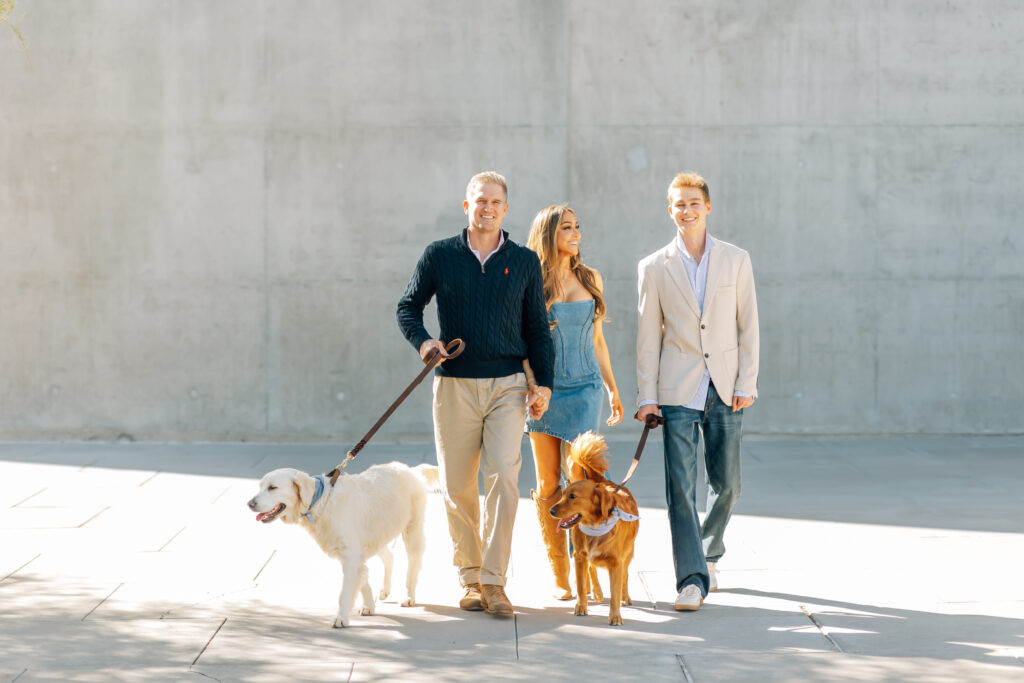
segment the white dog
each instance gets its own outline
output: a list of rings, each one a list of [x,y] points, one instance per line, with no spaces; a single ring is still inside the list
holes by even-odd
[[[437,467],[422,464],[414,469],[397,462],[373,466],[361,474],[342,475],[332,487],[325,475],[311,476],[295,469],[285,468],[271,471],[261,479],[258,493],[247,504],[257,514],[256,520],[267,524],[279,518],[286,523],[297,523],[307,529],[326,554],[342,562],[343,584],[338,600],[338,610],[333,627],[348,627],[356,591],[361,591],[363,604],[361,614],[374,615],[375,603],[367,579],[367,559],[376,555],[380,557],[384,565],[384,583],[379,597],[384,600],[390,592],[393,556],[387,545],[401,533],[408,558],[406,584],[407,594],[401,606],[415,605],[415,591],[425,545],[424,514],[428,488],[438,488]]]

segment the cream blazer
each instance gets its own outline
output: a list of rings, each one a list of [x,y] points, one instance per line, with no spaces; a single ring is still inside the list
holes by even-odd
[[[756,397],[759,360],[759,325],[751,261],[746,250],[713,237],[714,243],[708,254],[708,276],[702,315],[674,241],[641,261],[638,268],[638,287],[639,291],[637,355],[638,403],[652,399],[660,405],[683,405],[692,400],[699,388],[705,363],[709,369],[712,382],[723,401],[730,402],[736,390]]]

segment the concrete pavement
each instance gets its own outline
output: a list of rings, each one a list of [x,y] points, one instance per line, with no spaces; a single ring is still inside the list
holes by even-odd
[[[662,485],[661,444],[653,440],[630,487],[640,502],[642,519],[630,580],[635,605],[623,609],[624,626],[607,627],[607,604],[591,606],[590,617],[573,617],[571,604],[550,598],[550,581],[529,492],[534,477],[527,444],[508,592],[518,610],[512,620],[461,611],[442,501],[433,494],[428,505],[428,549],[415,608],[397,606],[398,590],[371,617],[354,616],[351,629],[331,629],[341,572],[297,526],[257,524],[245,506],[261,473],[283,465],[320,473],[339,461],[343,446],[264,444],[0,443],[0,681],[317,681],[450,680],[865,681],[1004,681],[1024,679],[1024,437],[746,438],[744,454],[744,492],[727,537],[729,551],[721,565],[720,588],[697,614],[676,613]],[[349,469],[395,459],[412,464],[434,460],[433,445],[370,443]],[[624,473],[636,441],[613,442],[615,476]],[[404,554],[396,552],[395,585],[404,579]],[[380,586],[380,565],[371,560],[371,583]]]

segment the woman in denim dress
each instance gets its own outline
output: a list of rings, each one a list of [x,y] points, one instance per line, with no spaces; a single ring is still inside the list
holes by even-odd
[[[621,421],[623,412],[602,328],[605,311],[601,276],[597,271],[582,264],[579,251],[580,228],[574,211],[566,206],[550,206],[540,211],[533,221],[526,246],[538,253],[541,261],[545,296],[555,351],[555,375],[549,407],[540,419],[527,418],[526,429],[530,437],[536,467],[537,487],[532,491],[547,552],[555,578],[557,599],[573,599],[569,581],[569,560],[566,533],[557,527],[558,522],[547,511],[561,496],[561,446],[587,430],[597,431],[604,394],[608,396],[611,412],[606,424],[615,425]],[[529,384],[534,383],[528,363],[524,363]]]

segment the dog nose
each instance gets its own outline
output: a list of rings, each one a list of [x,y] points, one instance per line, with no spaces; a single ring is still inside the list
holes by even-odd
[[[554,517],[558,516],[556,512],[556,506],[552,506],[549,510],[549,514]]]
[[[255,511],[256,507],[256,499],[255,497],[249,500],[247,504],[249,508],[249,509]]]

